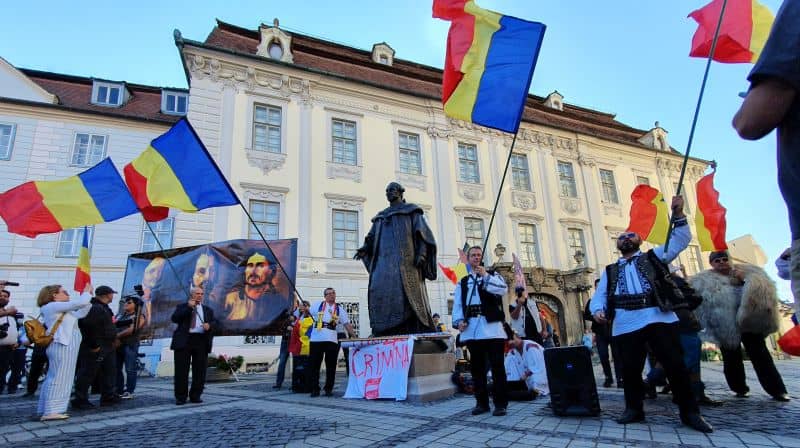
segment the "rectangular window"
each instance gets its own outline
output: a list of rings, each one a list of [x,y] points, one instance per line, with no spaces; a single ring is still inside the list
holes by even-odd
[[[639,185],[650,185],[650,181],[648,177],[642,176],[636,176],[636,184]]]
[[[484,224],[482,219],[478,218],[464,218],[465,236],[466,241],[469,247],[476,246],[482,247],[484,243]]]
[[[357,142],[356,123],[339,119],[332,119],[332,162],[349,165],[357,165]]]
[[[420,143],[419,136],[420,135],[403,132],[399,132],[399,146],[400,168],[400,172],[410,174],[418,175],[422,174],[421,165]]]
[[[162,112],[169,114],[184,115],[187,113],[188,99],[188,95],[183,93],[167,92],[163,92]]]
[[[145,222],[142,231],[142,238],[141,251],[144,252],[160,251],[159,242],[164,249],[172,248],[173,243],[174,225],[174,218],[169,217],[159,221],[149,223],[152,229],[152,233]],[[156,237],[158,238],[158,242],[156,241]]]
[[[614,175],[613,171],[604,169],[599,169],[603,198],[603,200],[608,203],[615,204],[619,204],[619,201],[615,181]]]
[[[521,264],[525,267],[530,267],[538,265],[538,254],[537,231],[536,226],[532,224],[519,224],[520,251],[521,249],[520,258]]]
[[[463,182],[474,183],[480,183],[480,180],[478,168],[477,145],[458,142],[459,171],[459,180]]]
[[[78,257],[83,240],[84,231],[84,227],[80,227],[61,231],[58,238],[56,252],[56,257]],[[88,238],[89,242],[89,246],[91,249],[94,227],[90,225]]]
[[[681,195],[684,199],[684,214],[689,215],[691,211],[689,200],[689,195],[687,192],[687,186],[684,182],[683,188],[681,191]],[[678,183],[674,181],[673,186],[673,190],[677,195],[678,187]],[[665,198],[663,199],[667,202],[668,208],[671,203],[671,198]]]
[[[17,125],[0,123],[0,160],[10,160],[13,148],[14,140],[15,136],[16,126]]]
[[[253,141],[252,146],[254,150],[276,153],[281,153],[281,137],[282,111],[279,107],[263,105],[255,105],[254,109],[253,130]]]
[[[118,84],[102,83],[95,82],[94,87],[94,104],[113,106],[119,106],[122,102],[122,86]]]
[[[339,210],[333,209],[333,226],[332,230],[333,236],[333,258],[344,258],[348,259],[352,258],[358,247],[358,211]]]
[[[617,247],[618,237],[616,236],[611,236],[610,239],[610,245],[609,247],[610,251],[610,255],[609,262],[612,263],[617,260],[618,260],[621,255],[618,250]]]
[[[687,257],[688,263],[687,270],[687,274],[694,275],[698,273],[702,270],[701,259],[701,254],[699,246],[693,245],[689,245],[685,252]]]
[[[560,195],[563,197],[570,197],[574,198],[577,197],[577,190],[572,163],[568,162],[558,161],[558,171],[560,187]]]
[[[256,230],[256,225],[267,240],[275,240],[279,238],[280,203],[274,202],[270,202],[255,200],[251,200],[249,204],[249,210],[252,217],[256,224],[250,223],[249,231],[248,235],[249,239],[261,239]]]
[[[100,162],[105,157],[106,149],[106,137],[102,135],[89,134],[83,133],[77,133],[75,139],[71,161],[71,165],[76,166],[90,167]]]
[[[530,175],[528,165],[527,156],[522,154],[512,154],[511,158],[512,178],[512,187],[514,190],[531,191]]]
[[[574,256],[578,250],[583,254],[585,260],[586,254],[585,244],[583,230],[578,228],[568,228],[568,259],[570,263],[574,261]]]

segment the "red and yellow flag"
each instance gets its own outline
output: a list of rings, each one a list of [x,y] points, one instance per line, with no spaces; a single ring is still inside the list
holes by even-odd
[[[89,232],[88,227],[84,227],[82,246],[81,246],[78,259],[78,263],[76,269],[74,284],[74,290],[80,293],[84,290],[85,286],[91,281],[90,272],[90,260],[88,236]]]
[[[445,266],[438,262],[440,268],[444,274],[453,284],[457,284],[460,280],[468,274],[469,268],[465,251],[461,249],[458,249],[459,255],[459,262],[455,265],[451,267]]]
[[[718,37],[713,59],[719,62],[728,63],[755,63],[759,56],[769,35],[775,16],[763,5],[756,0],[728,0]],[[708,58],[724,0],[714,0],[710,3],[688,15],[698,23],[698,28],[693,37],[691,47],[690,56]]]
[[[719,201],[719,192],[715,189],[713,184],[715,171],[700,179],[696,185],[697,199],[697,211],[695,219],[698,240],[702,251],[718,251],[727,249],[726,238],[726,208],[721,205]]]
[[[654,188],[644,184],[640,184],[633,191],[631,195],[632,203],[630,211],[630,223],[628,227],[628,231],[635,232],[641,236],[641,238],[655,244],[662,244],[666,241],[666,237],[669,225],[668,208],[661,192]]]

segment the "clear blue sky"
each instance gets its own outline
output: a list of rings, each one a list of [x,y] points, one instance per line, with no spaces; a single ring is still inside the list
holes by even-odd
[[[431,0],[409,0],[400,2],[307,0],[290,2],[257,0],[213,1],[155,1],[121,2],[76,0],[68,1],[13,1],[5,6],[3,25],[0,29],[0,56],[19,67],[163,86],[186,87],[186,81],[172,36],[173,29],[180,29],[185,38],[203,41],[213,27],[217,18],[252,30],[279,17],[281,27],[365,49],[384,40],[396,50],[396,57],[441,68],[448,23],[431,18]],[[695,23],[685,16],[710,0],[633,1],[555,0],[479,0],[478,5],[506,14],[546,23],[548,28],[530,91],[541,96],[558,89],[569,103],[615,113],[622,123],[648,130],[657,119],[668,132],[671,145],[681,151],[685,149],[705,61],[687,57]],[[691,155],[718,161],[717,187],[728,210],[728,239],[751,233],[770,258],[767,271],[774,275],[773,259],[790,243],[786,210],[776,185],[775,133],[755,143],[740,140],[729,124],[741,101],[737,94],[747,89],[746,77],[750,64],[712,64],[712,70]],[[777,280],[783,299],[791,297],[785,281]],[[781,0],[761,0],[774,14]]]

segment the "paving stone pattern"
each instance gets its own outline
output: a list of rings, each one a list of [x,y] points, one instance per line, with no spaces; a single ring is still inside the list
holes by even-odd
[[[353,400],[343,400],[344,384],[342,371],[333,397],[312,398],[305,394],[294,394],[285,387],[279,390],[273,389],[274,375],[260,374],[244,375],[241,382],[213,383],[208,385],[203,396],[204,403],[175,406],[171,379],[141,379],[135,398],[111,407],[101,407],[87,411],[70,411],[71,419],[59,422],[42,423],[33,419],[37,401],[14,395],[0,395],[0,443],[31,443],[37,446],[82,447],[130,446],[143,447],[217,447],[275,446],[352,447],[365,446],[388,447],[586,447],[599,448],[622,447],[800,447],[800,360],[777,362],[793,401],[786,403],[774,402],[762,391],[751,367],[747,366],[752,397],[745,399],[734,398],[727,388],[720,363],[703,363],[703,373],[709,395],[726,402],[719,408],[703,408],[703,413],[717,430],[709,436],[680,426],[677,410],[668,394],[645,402],[646,423],[623,426],[612,421],[625,408],[622,389],[600,388],[602,414],[595,418],[560,418],[553,415],[544,399],[510,405],[508,416],[498,418],[487,414],[476,416],[469,414],[475,400],[470,396],[460,396],[431,403]]]

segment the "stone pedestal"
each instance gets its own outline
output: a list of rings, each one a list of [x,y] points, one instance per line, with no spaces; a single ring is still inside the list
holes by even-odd
[[[452,397],[457,390],[451,379],[455,363],[455,356],[453,352],[448,352],[444,341],[416,341],[412,361],[409,371],[407,401],[414,402],[427,402]]]

